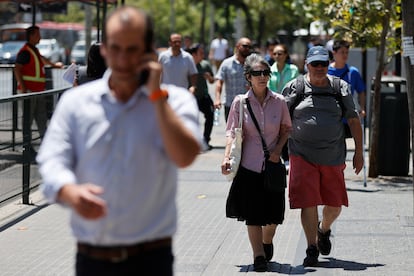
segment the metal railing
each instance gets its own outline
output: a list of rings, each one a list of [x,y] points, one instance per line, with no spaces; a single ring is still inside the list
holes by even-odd
[[[43,99],[47,104],[47,108],[48,118],[50,118],[53,112],[60,95],[70,87],[69,83],[60,80],[64,70],[60,69],[49,70],[47,77],[47,90],[43,92],[16,94],[16,83],[13,72],[13,66],[0,66],[0,82],[3,84],[0,90],[0,205],[12,199],[22,196],[22,204],[30,204],[30,191],[38,187],[40,183],[40,178],[34,158],[33,149],[40,144],[40,136],[36,128],[31,125],[30,115],[31,103],[33,99]]]

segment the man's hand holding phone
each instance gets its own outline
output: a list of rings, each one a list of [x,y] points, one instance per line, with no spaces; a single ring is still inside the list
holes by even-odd
[[[155,102],[159,99],[168,97],[167,91],[161,90],[160,87],[160,82],[162,70],[162,65],[158,61],[157,54],[153,51],[150,52],[152,53],[148,53],[143,56],[141,64],[137,69],[139,85],[146,85],[149,94],[150,100]]]

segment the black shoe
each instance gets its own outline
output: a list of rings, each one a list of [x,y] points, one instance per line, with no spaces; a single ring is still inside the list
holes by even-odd
[[[267,270],[267,262],[264,256],[257,256],[254,261],[254,271],[259,272],[266,272]]]
[[[331,230],[329,230],[324,233],[322,231],[319,226],[321,224],[318,224],[318,248],[321,254],[324,255],[329,255],[331,250],[332,245],[330,240]]]
[[[266,261],[270,261],[272,259],[273,255],[274,248],[272,243],[270,244],[264,244],[263,242],[264,253],[265,251],[265,257]]]
[[[313,267],[318,265],[318,260],[319,252],[316,246],[317,245],[311,245],[307,248],[306,253],[306,257],[303,262],[303,266],[306,267]]]

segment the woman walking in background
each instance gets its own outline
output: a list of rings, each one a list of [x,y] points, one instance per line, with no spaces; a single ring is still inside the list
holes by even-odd
[[[298,67],[294,64],[289,63],[289,54],[287,46],[283,44],[279,44],[274,47],[273,52],[273,58],[275,61],[271,68],[271,75],[268,84],[269,89],[277,93],[281,94],[283,88],[290,80],[294,79],[299,75],[299,71]],[[285,164],[287,170],[289,170],[289,157],[287,143],[286,143],[282,151],[282,158]]]
[[[280,162],[280,156],[283,146],[286,142],[291,128],[291,122],[289,112],[283,96],[272,92],[266,87],[271,73],[269,64],[260,55],[252,54],[245,60],[244,74],[251,87],[245,94],[236,97],[232,103],[229,114],[226,131],[227,141],[224,158],[221,167],[223,175],[229,174],[230,164],[229,160],[231,144],[235,136],[235,130],[239,123],[240,101],[245,102],[243,110],[243,135],[242,156],[240,166],[231,186],[227,200],[226,217],[235,218],[246,223],[249,238],[253,253],[255,271],[262,272],[267,271],[267,262],[273,258],[273,239],[277,225],[282,223],[284,219],[285,203],[285,195],[284,188],[278,192],[265,190],[264,181],[265,158],[261,139],[262,135],[269,151],[269,161],[276,163]],[[252,115],[257,119],[260,133],[253,122]],[[248,108],[250,104],[251,114]]]

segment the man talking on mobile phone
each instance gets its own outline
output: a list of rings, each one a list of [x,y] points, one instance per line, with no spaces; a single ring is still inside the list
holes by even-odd
[[[160,85],[161,66],[158,62],[155,52],[146,53],[145,41],[152,41],[153,33],[152,21],[143,11],[123,5],[108,16],[101,51],[109,69],[101,79],[76,87],[64,94],[59,102],[37,157],[43,181],[41,188],[48,200],[71,208],[71,227],[77,242],[76,275],[173,275],[172,237],[176,230],[177,217],[175,200],[177,180],[177,167],[185,167],[191,164],[199,153],[202,140],[197,120],[198,110],[194,97],[189,93],[182,93],[184,89],[169,85]],[[137,76],[145,71],[149,74],[145,84],[139,82]]]

